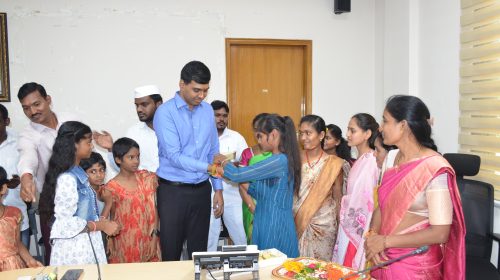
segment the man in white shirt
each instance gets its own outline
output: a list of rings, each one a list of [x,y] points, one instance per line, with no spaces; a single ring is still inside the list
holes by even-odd
[[[59,128],[64,122],[77,120],[74,116],[62,113],[58,114],[54,113],[51,109],[52,100],[50,95],[47,95],[45,88],[41,85],[34,82],[24,84],[19,90],[18,98],[22,106],[23,112],[30,120],[29,125],[20,133],[18,141],[18,149],[20,156],[18,167],[18,171],[21,178],[21,198],[27,202],[36,202],[36,195],[42,191],[46,173],[48,169],[49,160],[52,154],[52,148]],[[45,248],[45,264],[48,264],[50,259],[50,230],[48,226],[49,221],[40,220],[40,226]]]
[[[139,87],[134,90],[135,104],[137,114],[140,121],[127,130],[126,137],[133,139],[139,144],[140,150],[140,164],[139,169],[145,169],[152,172],[156,172],[159,166],[158,145],[157,138],[153,126],[153,119],[157,108],[163,103],[159,88],[155,85],[148,85]],[[110,151],[114,140],[108,132],[103,131],[103,133],[94,132],[94,139],[98,145]],[[110,165],[117,169],[112,158],[112,154],[108,154],[108,160],[110,161]]]
[[[11,122],[6,107],[0,104],[0,166],[4,168],[9,179],[18,174],[17,169],[17,165],[19,161],[19,154],[17,150],[17,134],[12,130],[7,128]],[[21,210],[22,216],[22,220],[20,229],[21,233],[21,242],[29,249],[30,232],[29,234],[29,223],[27,213],[27,206],[20,196],[20,185],[15,186],[9,186],[7,194],[4,198],[3,203],[8,206],[16,207]]]
[[[239,191],[239,184],[224,179],[222,183],[224,195],[224,211],[222,217],[224,224],[228,230],[231,239],[235,245],[246,245],[246,236],[243,225],[242,204],[242,200]],[[237,132],[227,128],[229,109],[228,105],[222,101],[216,100],[211,103],[214,112],[216,125],[219,137],[219,152],[229,158],[239,161],[242,153],[248,146],[243,136]],[[221,228],[221,218],[215,218],[213,211],[211,215],[207,251],[216,251]]]

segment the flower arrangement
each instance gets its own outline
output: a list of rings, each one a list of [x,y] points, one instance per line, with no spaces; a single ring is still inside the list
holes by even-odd
[[[337,280],[354,272],[353,270],[339,265],[310,258],[299,258],[285,261],[282,265],[273,271],[273,275],[282,279],[311,280],[323,279],[328,280]],[[347,280],[369,279],[357,275],[347,278]]]

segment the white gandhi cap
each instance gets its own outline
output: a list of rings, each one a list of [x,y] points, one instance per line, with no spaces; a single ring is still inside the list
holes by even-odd
[[[144,86],[138,87],[134,89],[134,98],[140,98],[156,94],[160,94],[160,90],[159,90],[158,86],[154,85],[148,85]]]

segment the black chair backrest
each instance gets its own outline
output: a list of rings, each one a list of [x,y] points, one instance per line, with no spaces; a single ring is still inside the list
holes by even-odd
[[[479,257],[489,261],[491,257],[493,224],[494,208],[494,190],[492,185],[484,182],[468,179],[464,179],[463,176],[475,176],[479,170],[480,161],[479,156],[463,154],[443,154],[457,174],[457,183],[461,196],[462,204],[466,226],[466,255],[474,257]]]

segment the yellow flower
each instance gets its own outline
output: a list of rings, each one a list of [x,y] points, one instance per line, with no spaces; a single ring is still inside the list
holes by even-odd
[[[304,264],[300,262],[296,262],[287,260],[283,263],[283,267],[288,271],[292,271],[296,273],[300,273],[304,267]]]

